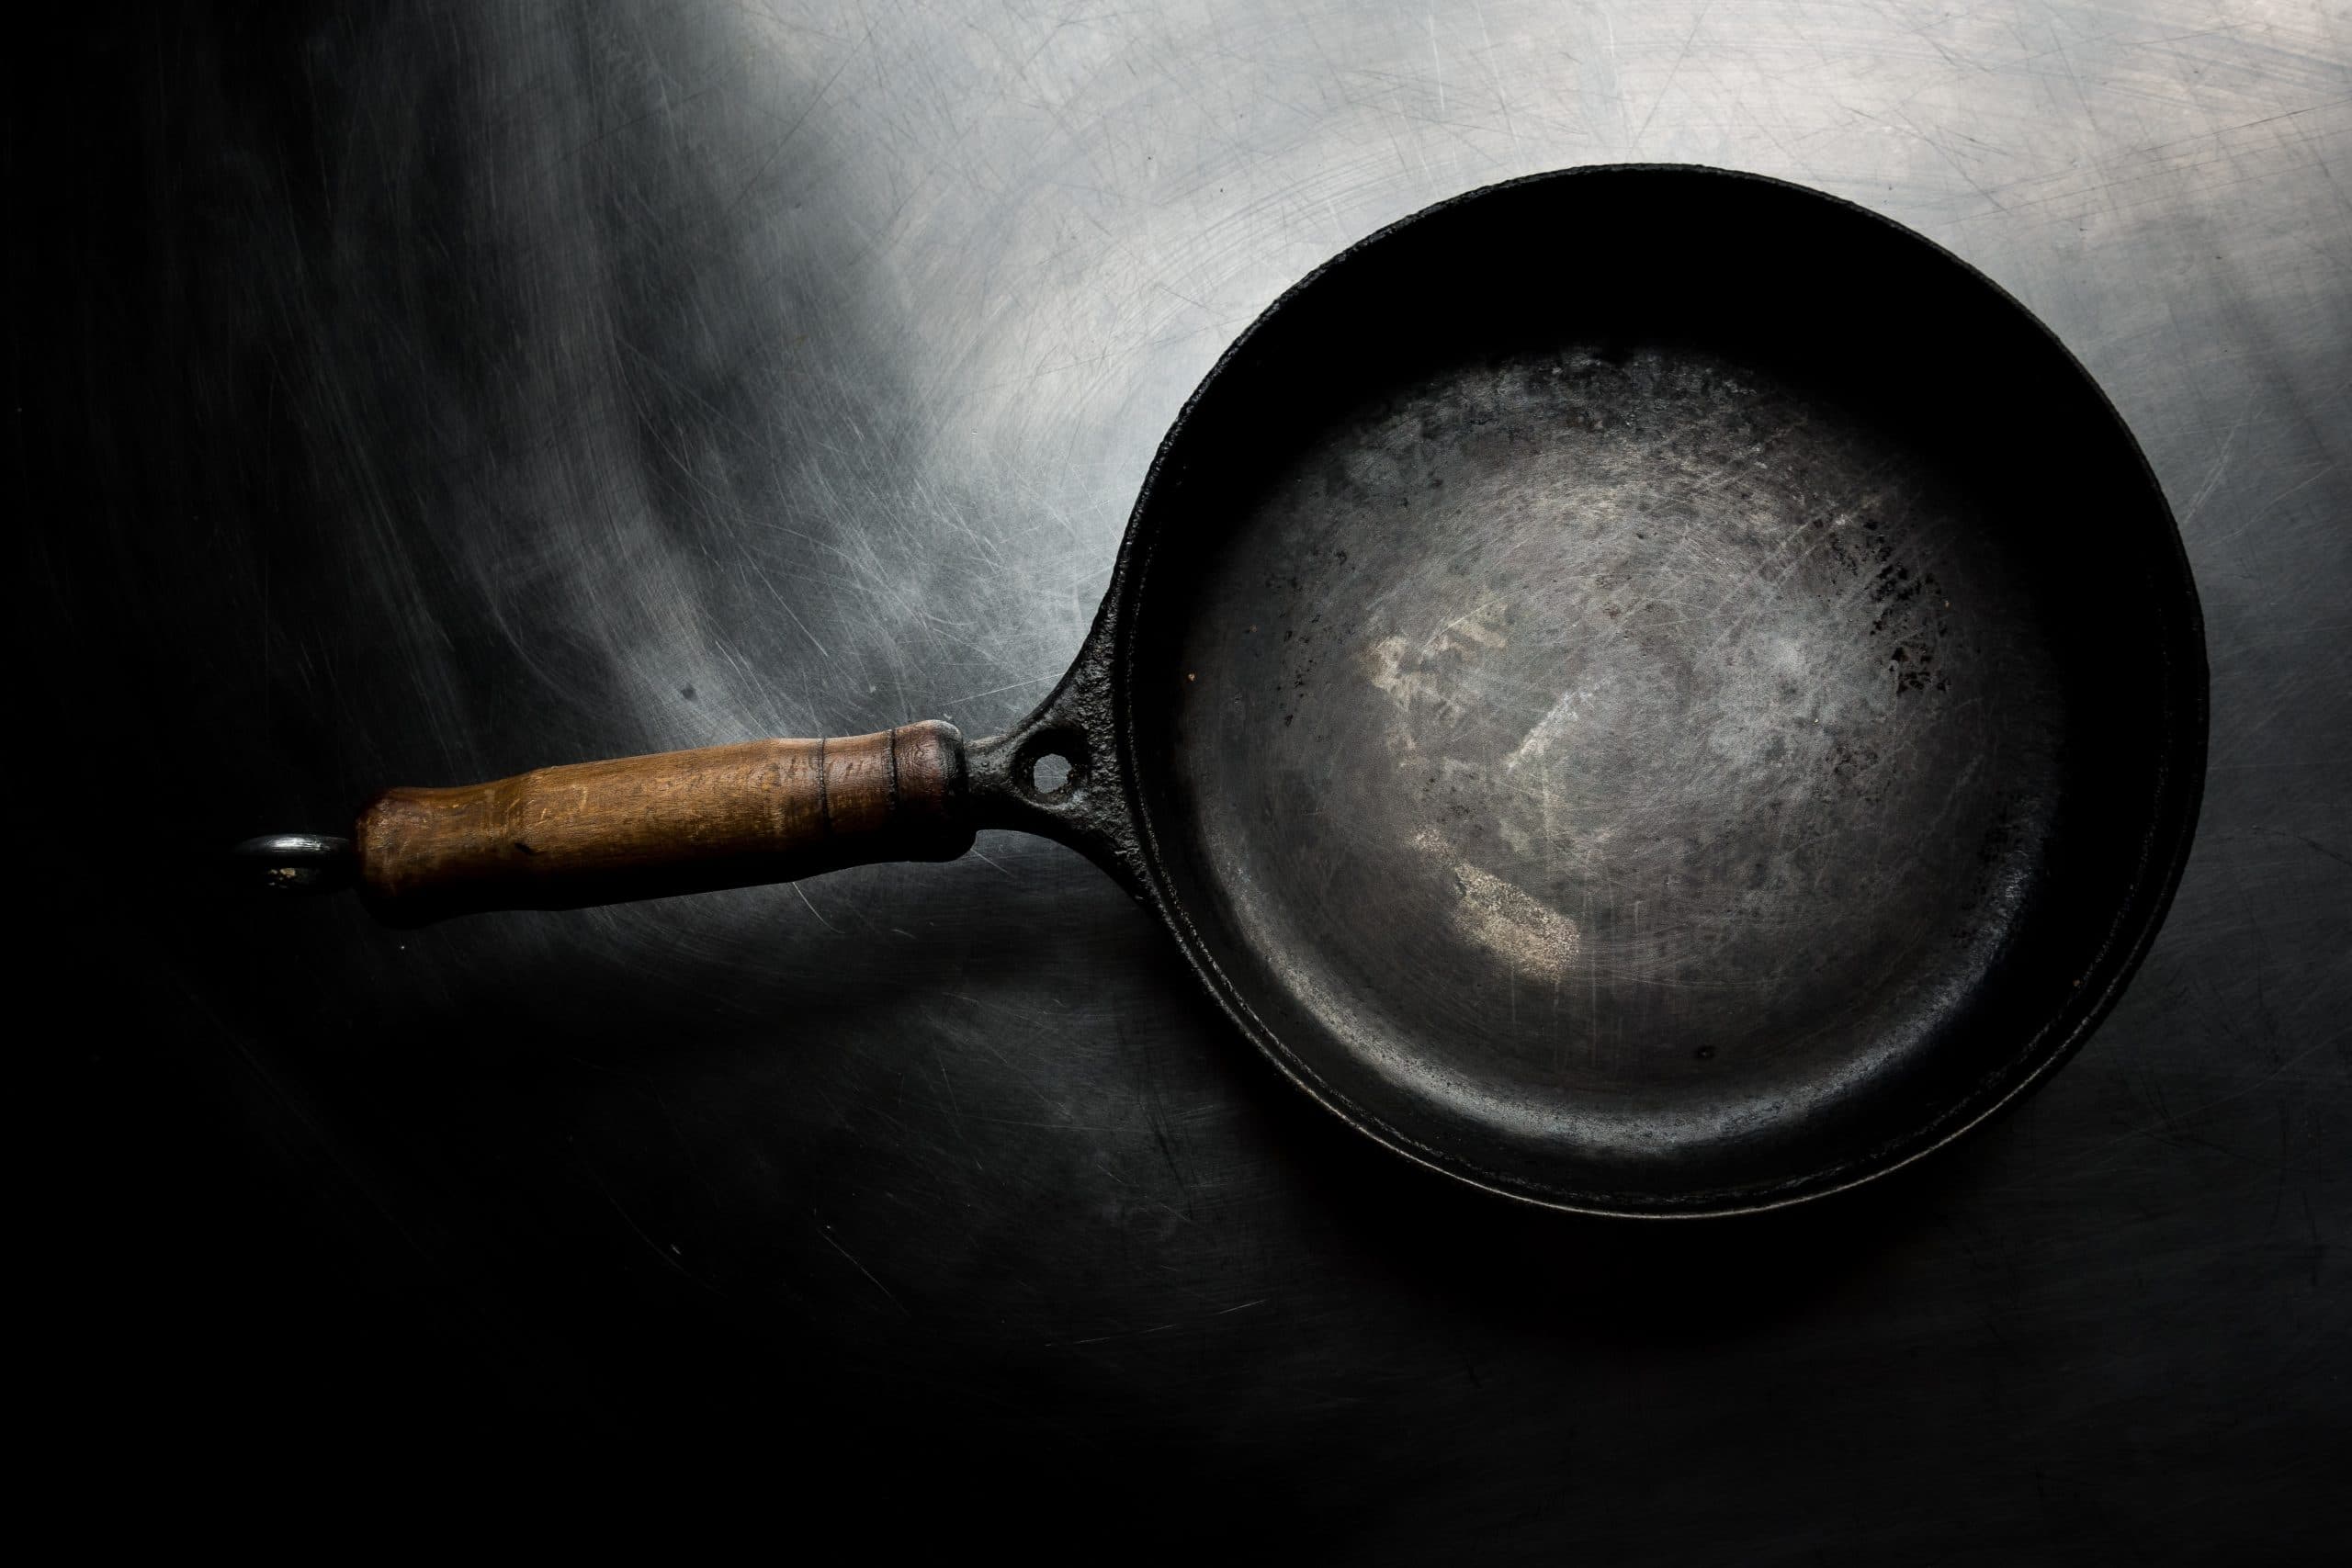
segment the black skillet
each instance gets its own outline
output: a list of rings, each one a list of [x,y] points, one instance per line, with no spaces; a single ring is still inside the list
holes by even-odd
[[[290,888],[356,885],[388,919],[584,904],[777,880],[865,861],[958,855],[980,827],[1042,832],[1082,851],[1154,909],[1238,1028],[1317,1100],[1392,1149],[1479,1187],[1565,1209],[1648,1216],[1736,1213],[1822,1194],[1894,1169],[2011,1103],[2065,1059],[2113,1004],[2158,927],[2188,850],[2203,773],[2207,687],[2198,600],[2170,513],[2130,433],[2075,360],[2011,298],[1947,252],[1860,208],[1779,181],[1702,169],[1634,165],[1541,175],[1444,202],[1363,241],[1289,290],[1230,348],[1176,420],[1142,489],[1099,617],[1059,688],[1012,733],[967,744],[947,725],[557,768],[470,789],[390,792],[364,811],[352,840],[287,837],[245,847],[265,877]]]

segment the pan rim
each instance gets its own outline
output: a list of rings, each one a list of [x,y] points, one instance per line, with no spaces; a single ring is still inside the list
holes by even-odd
[[[1544,171],[1479,186],[1425,207],[1350,244],[1286,288],[1226,348],[1179,411],[1150,462],[1122,540],[1103,612],[1111,623],[1109,684],[1123,803],[1133,825],[1138,889],[1174,938],[1187,963],[1237,1029],[1308,1098],[1389,1152],[1482,1190],[1539,1207],[1602,1217],[1652,1219],[1700,1218],[1766,1212],[1849,1190],[1900,1169],[1966,1135],[2017,1105],[2075,1054],[2113,1009],[2152,946],[2184,875],[2201,805],[2209,737],[2210,683],[2201,607],[2177,517],[2143,450],[2110,398],[2056,333],[1992,277],[1931,239],[1860,203],[1772,175],[1697,164],[1618,162]],[[1950,270],[2023,324],[2079,385],[2127,453],[2169,546],[2152,551],[2178,598],[2167,605],[2157,671],[2164,733],[2145,826],[2100,942],[2089,953],[2082,988],[1964,1093],[1929,1117],[1884,1142],[1799,1175],[1766,1181],[1662,1194],[1558,1190],[1485,1167],[1396,1127],[1332,1088],[1256,1010],[1244,988],[1227,974],[1176,884],[1145,784],[1154,767],[1139,747],[1136,625],[1158,540],[1153,506],[1204,403],[1274,321],[1335,271],[1408,231],[1504,193],[1597,179],[1689,179],[1695,185],[1731,181],[1863,218]]]

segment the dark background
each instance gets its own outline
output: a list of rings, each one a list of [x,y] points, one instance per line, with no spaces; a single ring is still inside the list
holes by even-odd
[[[1078,1531],[1092,1551],[1243,1543],[1315,1559],[2000,1562],[2318,1557],[2346,1541],[2352,882],[2352,35],[2325,4],[1706,6],[1363,5],[1200,7],[536,6],[194,8],[24,33],[11,58],[9,410],[17,598],[18,1056],[28,1066],[29,1291],[45,1307],[33,1435],[70,1472],[140,1495],[168,1482],[266,1495],[307,1465],[371,1483],[418,1464],[490,1471],[559,1453],[747,1461],[767,1498],[820,1504],[885,1530]],[[2206,603],[2213,681],[2212,763],[2198,847],[2166,928],[2124,1003],[2067,1070],[1984,1136],[1860,1194],[1744,1222],[1619,1226],[1496,1206],[1391,1162],[1290,1094],[1209,1012],[1144,914],[1067,851],[996,834],[956,865],[867,868],[791,888],[391,932],[347,903],[236,904],[184,868],[192,851],[266,829],[337,828],[379,786],[480,779],[548,761],[944,716],[989,734],[1040,697],[1078,644],[1153,443],[1223,344],[1308,265],[1425,202],[1511,174],[1630,156],[1749,166],[1860,199],[1959,251],[2047,319],[2117,399],[2175,502]]]

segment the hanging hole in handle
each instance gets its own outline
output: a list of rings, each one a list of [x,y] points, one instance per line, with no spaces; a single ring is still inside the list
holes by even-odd
[[[1085,785],[1088,756],[1083,738],[1072,731],[1052,730],[1031,738],[1023,747],[1012,772],[1020,788],[1035,800],[1049,803],[1068,800]]]

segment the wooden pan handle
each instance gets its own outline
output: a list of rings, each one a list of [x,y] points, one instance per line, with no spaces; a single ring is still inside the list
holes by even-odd
[[[923,721],[877,734],[831,739],[780,739],[540,769],[492,783],[454,788],[391,789],[362,808],[354,833],[358,889],[378,914],[400,924],[417,924],[456,914],[500,908],[567,908],[783,881],[879,860],[952,860],[973,843],[961,734],[950,724]]]

